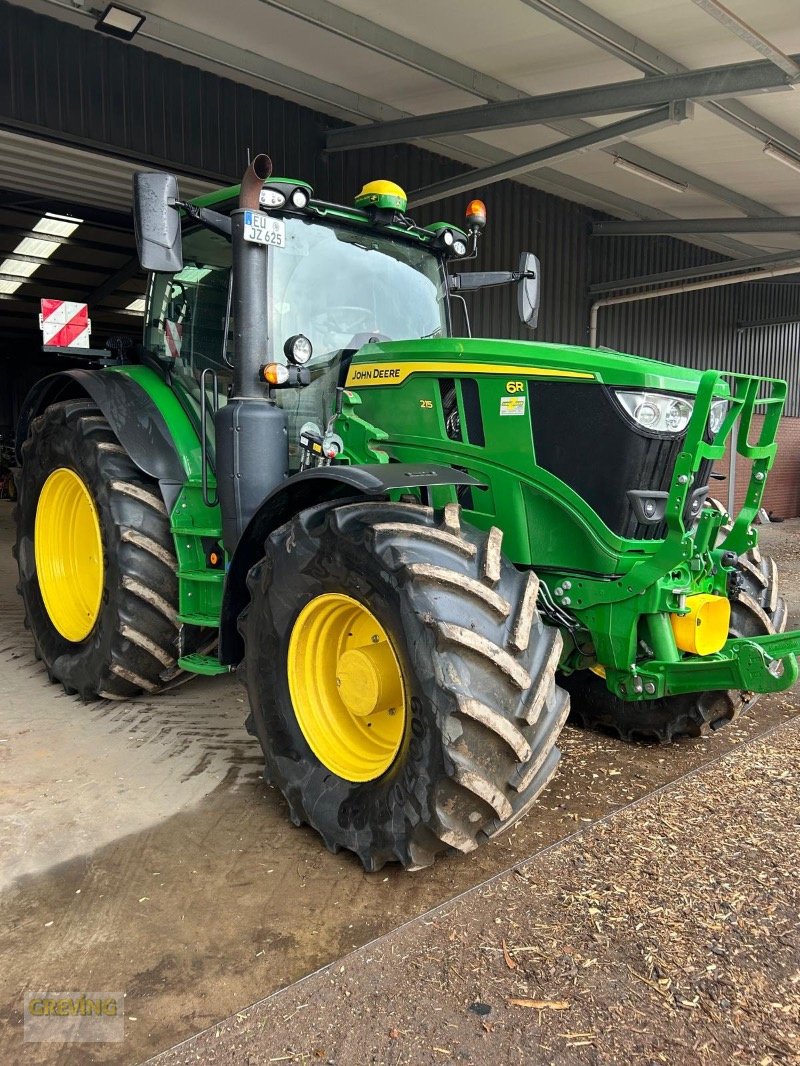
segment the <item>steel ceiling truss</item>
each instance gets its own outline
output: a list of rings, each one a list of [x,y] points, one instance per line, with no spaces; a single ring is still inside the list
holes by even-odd
[[[771,233],[800,232],[800,216],[761,217],[731,218],[726,217],[635,221],[601,221],[592,223],[591,232],[593,236],[640,236],[663,235],[674,236],[689,233],[697,234],[710,233]]]
[[[217,69],[242,72],[264,88],[355,123],[405,117],[408,113],[252,52],[237,47],[151,13],[139,36],[157,50],[181,51],[212,64]],[[339,35],[371,47],[429,75],[489,100],[525,100],[527,93],[437,54],[360,16],[352,15],[327,0],[295,0],[290,5],[279,0],[260,0],[280,8]],[[604,208],[623,217],[659,219],[673,217],[660,209],[548,167],[540,167],[529,183],[548,193]],[[669,162],[631,143],[617,148],[600,149],[678,179],[746,213],[768,213],[770,208]],[[424,140],[419,145],[472,166],[499,163],[513,158],[513,153],[465,135]],[[752,254],[752,246],[724,237],[696,239],[690,236],[689,240],[725,255],[743,257]],[[76,8],[66,0],[42,0],[47,6],[60,8],[71,22],[84,23],[91,21],[91,12]],[[578,118],[547,123],[565,136],[578,136],[596,128]]]
[[[800,248],[792,251],[781,252],[747,258],[678,269],[603,282],[589,286],[589,295],[600,295],[640,288],[645,288],[662,283],[692,280],[719,275],[738,273],[744,270],[795,262],[800,263]]]
[[[259,0],[268,6],[285,12],[306,22],[489,102],[523,100],[529,95],[524,91],[441,54],[359,15],[354,14],[327,0]],[[677,165],[637,145],[619,143],[614,146],[597,145],[597,150],[612,154],[686,184],[711,197],[735,207],[744,213],[769,214],[770,208],[688,169]],[[551,170],[546,170],[537,164],[536,186],[560,195],[569,190],[584,198],[593,189],[594,202],[603,201],[605,191]],[[550,121],[547,126],[569,138],[593,133],[596,127],[578,118]],[[488,162],[496,165],[514,158],[512,154],[466,137],[460,137],[457,145],[462,150],[468,145],[479,150]],[[720,247],[726,254],[747,255],[751,250],[749,246],[724,239]],[[613,210],[642,215],[642,206],[620,197]],[[673,62],[670,74],[687,69]],[[653,50],[652,59],[667,60]],[[448,141],[455,147],[456,138]]]
[[[435,201],[447,196],[481,187],[531,171],[540,166],[594,148],[615,144],[627,137],[646,130],[650,131],[680,122],[689,117],[689,108],[684,100],[599,128],[593,128],[588,132],[509,159],[503,162],[474,170],[418,189],[409,194],[409,205],[413,207]]]
[[[769,60],[756,61],[705,68],[687,72],[641,78],[509,101],[460,108],[362,126],[329,131],[325,139],[329,151],[378,146],[428,137],[493,131],[542,123],[561,118],[599,116],[662,106],[674,100],[709,100],[791,88],[796,79],[775,67]]]
[[[524,4],[574,32],[603,50],[648,75],[687,72],[689,68],[595,11],[579,0],[520,0]],[[767,138],[777,141],[800,155],[800,139],[755,112],[737,100],[731,99],[722,102],[713,102],[700,105],[762,143]]]

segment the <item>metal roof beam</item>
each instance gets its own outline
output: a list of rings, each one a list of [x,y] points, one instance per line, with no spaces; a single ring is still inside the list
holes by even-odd
[[[520,0],[524,4],[576,33],[605,51],[649,75],[687,72],[688,67],[614,23],[578,0]],[[763,141],[765,135],[800,154],[800,139],[755,112],[737,100],[700,104],[756,140]]]
[[[51,243],[106,253],[112,255],[125,255],[129,249],[120,248],[119,243],[108,244],[80,239],[73,236],[67,237],[40,231],[25,229],[5,224],[0,224],[0,235],[9,234],[19,239],[26,237]],[[0,253],[5,257],[7,253]]]
[[[100,285],[87,294],[86,301],[90,308],[95,306],[117,291],[125,283],[135,276],[141,269],[138,255],[134,255]]]
[[[326,147],[331,150],[382,145],[433,136],[489,131],[543,123],[557,118],[599,116],[660,106],[677,99],[706,100],[790,88],[796,80],[767,61],[761,60],[594,86],[519,100],[484,104],[352,128],[331,131],[327,134]]]
[[[746,22],[727,8],[718,0],[692,0],[696,5],[744,41],[756,51],[774,64],[779,69],[793,77],[800,75],[800,66]]]
[[[737,330],[744,330],[762,327],[800,323],[800,314],[796,313],[792,315],[756,320],[739,321],[736,326]]]
[[[326,0],[259,0],[265,5],[281,11],[351,42],[463,90],[487,101],[524,98],[527,94],[473,68],[459,62]]]
[[[720,218],[674,219],[662,221],[607,221],[593,222],[591,231],[592,236],[625,236],[697,234],[710,233],[771,233],[800,232],[800,216],[782,216],[776,217]]]
[[[57,258],[51,258],[31,255],[10,250],[6,251],[0,250],[0,261],[9,260],[34,264],[38,266],[52,266],[80,272],[98,273],[102,276],[106,265],[99,266],[94,263],[72,259],[65,259],[59,254]]]
[[[744,214],[779,216],[779,212],[764,204],[651,152],[639,144],[630,143],[611,148],[599,149],[609,155],[617,155],[624,160],[653,171],[677,182],[686,184],[712,198],[735,207]],[[596,128],[580,119],[570,119],[548,124],[563,133],[572,136],[592,130]],[[747,255],[753,250],[749,249]]]
[[[261,0],[259,1],[376,53],[382,55],[445,83],[489,101],[520,100],[529,96],[526,92],[447,57],[326,0]],[[689,185],[721,202],[731,204],[746,213],[764,214],[771,213],[771,208],[636,146],[618,146],[620,157]],[[593,132],[595,127],[579,119],[550,123],[551,128],[572,138]],[[653,50],[653,62],[666,62],[666,56]],[[679,64],[673,64],[675,73],[682,69]],[[598,145],[599,151],[615,152]],[[651,66],[652,72],[658,72],[657,66]]]
[[[794,251],[774,253],[766,255],[668,271],[608,281],[588,286],[589,295],[599,295],[629,289],[648,287],[655,284],[735,273],[748,269],[771,265],[800,261],[800,249]]]
[[[224,75],[249,78],[264,90],[278,93],[352,122],[406,117],[408,113],[334,85],[295,69],[234,46],[158,16],[150,14],[139,35],[153,50],[174,58],[180,52],[189,61],[204,61]],[[543,166],[535,172],[529,184],[551,194],[597,205],[623,216],[646,218],[673,217],[636,200]],[[470,137],[457,136],[421,142],[420,146],[472,165],[492,164],[511,158],[512,153]],[[752,201],[686,170],[679,179],[745,212],[754,210]],[[721,236],[696,241],[700,246],[733,256],[751,256],[753,247]],[[91,13],[74,7],[65,0],[38,0],[40,6],[59,9],[66,20],[79,25],[93,24]],[[622,156],[658,172],[670,165],[664,160],[633,145],[620,150]],[[573,119],[551,125],[560,132],[573,137],[594,128],[588,123]],[[525,99],[528,94],[499,82],[498,98]],[[755,205],[755,213],[768,213],[766,205]],[[396,58],[403,59],[405,52],[399,47]],[[488,90],[488,84],[483,80],[481,89]]]
[[[414,207],[441,199],[446,196],[480,187],[530,171],[543,164],[594,148],[614,143],[640,132],[659,128],[682,121],[688,117],[687,103],[681,101],[600,128],[596,128],[587,133],[511,158],[506,161],[458,175],[416,190],[409,194],[409,204]]]

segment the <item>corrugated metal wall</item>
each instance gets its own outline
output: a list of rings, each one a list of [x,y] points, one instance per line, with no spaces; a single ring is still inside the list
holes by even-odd
[[[366,179],[385,176],[412,190],[463,170],[461,165],[407,145],[327,156],[320,151],[322,130],[335,122],[309,110],[104,36],[0,2],[0,125],[92,147],[210,177],[235,181],[243,168],[247,148],[269,151],[278,171],[309,179],[321,197],[348,202]],[[515,267],[520,250],[535,251],[543,266],[543,305],[537,338],[575,344],[586,342],[589,308],[587,286],[593,282],[712,262],[713,254],[669,238],[589,238],[588,225],[601,214],[510,181],[475,191],[486,200],[490,216],[479,263],[483,269]],[[797,367],[800,350],[800,323],[737,332],[738,321],[800,314],[800,286],[762,283],[715,289],[600,311],[599,344],[694,366],[760,372],[789,378],[793,386],[788,414],[800,415]],[[517,319],[513,294],[497,290],[470,297],[475,334],[516,337],[528,335]],[[466,197],[455,197],[416,212],[419,220],[460,219]]]

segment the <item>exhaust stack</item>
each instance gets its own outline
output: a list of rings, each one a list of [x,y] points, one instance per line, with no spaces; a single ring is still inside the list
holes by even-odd
[[[272,162],[265,153],[255,157],[242,178],[238,209],[232,212],[232,248],[234,364],[232,393],[229,402],[216,413],[215,420],[218,494],[222,518],[224,548],[231,555],[250,519],[264,498],[288,476],[288,446],[285,414],[274,402],[259,370],[267,362],[270,349],[266,246],[245,240],[245,212],[260,210],[259,195],[264,182],[272,173]]]

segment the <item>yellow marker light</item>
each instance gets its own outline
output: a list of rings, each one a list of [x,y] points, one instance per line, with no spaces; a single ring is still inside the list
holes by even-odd
[[[266,382],[272,385],[280,385],[284,384],[288,381],[289,375],[288,369],[285,365],[276,363],[269,363],[262,367],[261,372],[262,376]]]
[[[404,213],[407,207],[407,195],[401,187],[392,181],[381,179],[366,183],[355,199],[355,206],[362,209],[373,207],[380,209],[396,210]]]
[[[476,228],[481,229],[486,225],[487,217],[486,207],[483,201],[474,198],[467,206],[465,214],[466,220],[469,228]]]
[[[690,609],[686,615],[671,614],[671,622],[677,646],[682,651],[703,656],[713,654],[721,650],[728,638],[731,610],[728,598],[707,594],[699,594],[687,597],[686,606]]]

